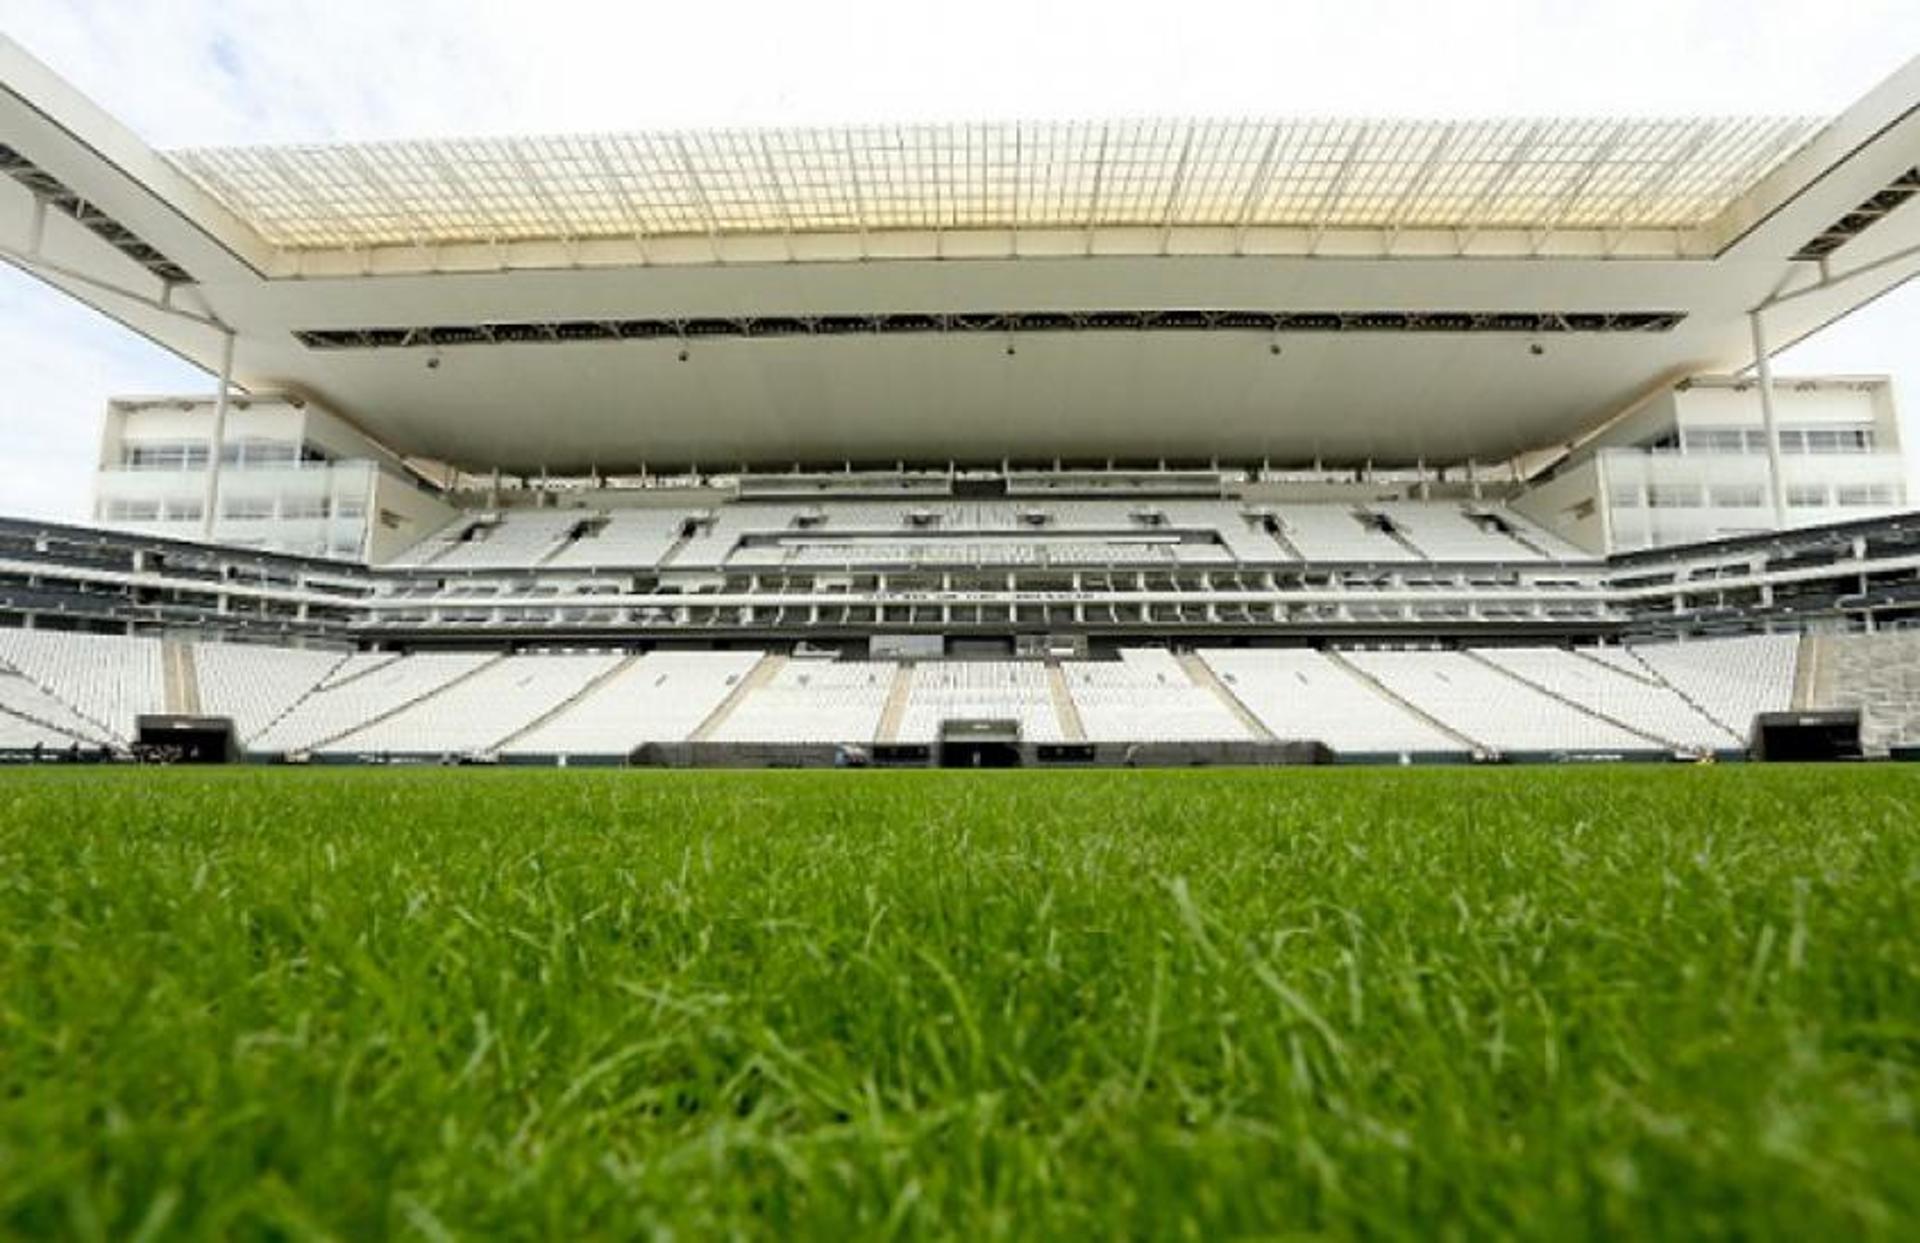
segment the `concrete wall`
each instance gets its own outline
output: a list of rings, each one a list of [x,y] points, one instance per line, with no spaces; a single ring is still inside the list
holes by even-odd
[[[1810,640],[1812,668],[1808,707],[1816,710],[1859,709],[1862,714],[1862,744],[1869,754],[1883,753],[1891,746],[1920,744],[1920,631],[1908,630],[1876,634],[1822,635]]]

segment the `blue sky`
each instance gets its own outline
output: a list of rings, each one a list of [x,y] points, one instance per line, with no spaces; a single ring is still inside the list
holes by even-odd
[[[0,27],[157,147],[716,125],[1156,115],[1834,114],[1920,51],[1920,5],[1910,0],[1434,0],[1146,4],[1130,1],[797,4],[734,0],[724,5],[408,0],[0,0]],[[206,389],[207,376],[0,264],[0,512],[76,518],[85,512],[100,414],[110,394]],[[1914,282],[1781,359],[1783,371],[1892,372],[1901,386],[1910,435],[1920,435],[1920,282]]]

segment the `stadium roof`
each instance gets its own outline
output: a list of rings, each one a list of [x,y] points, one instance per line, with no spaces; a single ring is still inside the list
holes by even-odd
[[[1337,120],[1157,120],[1071,123],[968,124],[589,135],[192,150],[172,153],[171,161],[274,247],[315,248],[528,240],[916,230],[1261,227],[1443,229],[1687,229],[1705,225],[1803,143],[1819,126],[1806,118],[1671,118],[1667,119]]]
[[[1761,308],[1769,340],[1787,345],[1910,278],[1920,255],[1920,59],[1829,120],[1149,121],[1048,125],[865,126],[846,129],[428,142],[160,154],[0,36],[0,256],[212,371],[230,339],[237,383],[319,399],[398,452],[509,470],[962,461],[1490,461],[1571,441],[1675,379],[1750,363],[1749,312]]]

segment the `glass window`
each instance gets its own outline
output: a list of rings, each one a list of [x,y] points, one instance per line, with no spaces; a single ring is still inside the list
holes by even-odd
[[[1698,508],[1700,504],[1700,489],[1694,485],[1656,484],[1647,488],[1647,507],[1652,508],[1676,509],[1689,508]]]
[[[290,442],[253,438],[227,442],[223,447],[222,458],[223,463],[244,468],[292,465],[297,460],[297,447]]]
[[[1901,489],[1895,484],[1873,484],[1841,485],[1835,489],[1836,504],[1843,507],[1876,507],[1899,505]]]
[[[1870,453],[1876,448],[1872,427],[1821,427],[1815,428],[1781,429],[1780,434],[1782,454],[1803,454],[1824,455]]]
[[[157,500],[134,498],[116,498],[107,503],[106,516],[109,521],[130,522],[145,522],[158,520],[161,506]]]
[[[1764,505],[1764,488],[1758,484],[1739,484],[1735,485],[1714,485],[1710,491],[1710,504],[1716,508],[1756,508]]]
[[[241,497],[230,497],[223,500],[221,510],[222,517],[228,519],[251,520],[269,519],[273,517],[274,509],[272,500],[267,498]]]
[[[1789,484],[1786,489],[1786,504],[1792,508],[1813,508],[1822,507],[1827,504],[1827,491],[1825,485],[1817,484]]]
[[[122,448],[122,466],[132,470],[195,470],[204,468],[207,461],[207,445],[203,442],[146,441],[125,443]]]
[[[1744,435],[1740,429],[1707,428],[1690,430],[1685,435],[1686,451],[1698,453],[1742,453],[1744,444]]]
[[[173,521],[198,521],[204,517],[204,503],[198,499],[175,498],[164,502],[163,515],[165,519]]]

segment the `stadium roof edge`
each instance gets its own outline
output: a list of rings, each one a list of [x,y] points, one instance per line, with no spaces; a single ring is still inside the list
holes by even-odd
[[[1303,215],[1291,226],[1220,214],[1085,227],[955,228],[919,216],[871,233],[687,234],[360,245],[356,250],[285,249],[2,35],[0,42],[0,256],[211,371],[230,331],[238,384],[310,394],[400,453],[511,470],[672,461],[717,463],[1068,456],[1491,460],[1564,441],[1604,421],[1652,384],[1748,362],[1748,310],[1766,305],[1769,339],[1783,345],[1885,292],[1920,268],[1920,215],[1901,179],[1920,181],[1920,58],[1815,132],[1781,122],[1748,151],[1756,179],[1706,223],[1679,228],[1527,228],[1521,214],[1462,227],[1426,227],[1437,217]],[[1234,202],[1221,187],[1262,174],[1259,134],[1278,149],[1294,121],[1228,134],[1186,121],[1170,168],[1151,159],[1163,201],[1204,166],[1243,179],[1193,182],[1194,204]],[[1558,211],[1530,222],[1569,225],[1585,193],[1632,194],[1629,181],[1602,182],[1604,135],[1560,171]],[[1382,185],[1329,157],[1307,181],[1324,203],[1388,204]],[[1542,331],[1557,324],[1658,323],[1657,332]],[[1395,122],[1368,122],[1347,134],[1349,149],[1392,137]],[[1399,198],[1441,176],[1399,163]],[[1530,156],[1488,140],[1515,177]],[[1686,141],[1666,147],[1669,171],[1685,168]],[[1703,121],[1694,138],[1733,132]]]
[[[1262,228],[1346,229],[1689,230],[1710,226],[1737,198],[1822,128],[1808,117],[1616,118],[1162,120],[866,125],[839,128],[687,131],[185,150],[164,157],[276,248],[323,249],[484,243],[910,231]]]

